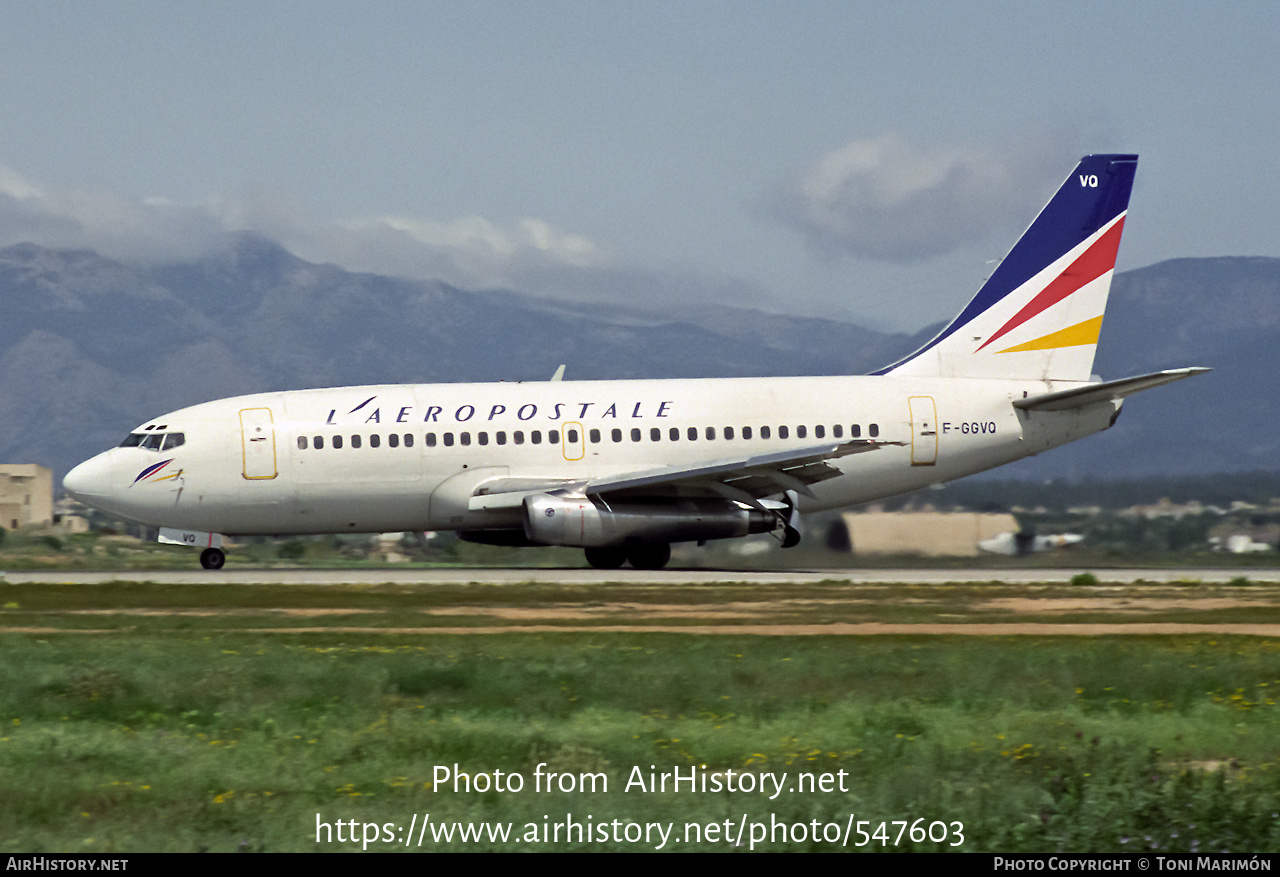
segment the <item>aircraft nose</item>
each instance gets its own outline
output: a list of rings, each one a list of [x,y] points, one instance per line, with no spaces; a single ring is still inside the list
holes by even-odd
[[[112,491],[112,472],[107,460],[103,458],[107,455],[103,454],[94,457],[76,466],[64,476],[63,485],[65,492],[76,499],[91,505],[97,500],[109,495]]]

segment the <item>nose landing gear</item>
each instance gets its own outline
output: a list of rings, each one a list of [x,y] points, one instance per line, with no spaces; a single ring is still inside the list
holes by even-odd
[[[225,565],[225,553],[222,549],[210,547],[203,550],[200,556],[201,566],[207,570],[219,570]]]

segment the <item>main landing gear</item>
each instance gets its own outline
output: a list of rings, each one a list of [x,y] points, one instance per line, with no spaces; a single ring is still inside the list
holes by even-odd
[[[590,547],[583,550],[590,566],[596,569],[619,569],[625,562],[629,562],[633,568],[644,570],[658,570],[666,566],[670,559],[671,551],[669,543],[638,543],[633,545],[617,546]]]
[[[205,548],[200,555],[200,561],[203,568],[207,570],[219,570],[224,566],[226,557],[224,550],[217,548]]]

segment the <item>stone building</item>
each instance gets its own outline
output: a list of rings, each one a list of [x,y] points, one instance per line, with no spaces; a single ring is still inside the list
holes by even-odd
[[[34,525],[48,525],[53,523],[53,482],[51,469],[35,464],[0,464],[0,528],[13,529]]]
[[[1020,529],[1014,516],[1006,513],[990,514],[963,512],[855,512],[842,515],[853,553],[862,555],[897,554],[932,556],[976,556],[979,552],[978,543],[1004,533],[1017,533]]]

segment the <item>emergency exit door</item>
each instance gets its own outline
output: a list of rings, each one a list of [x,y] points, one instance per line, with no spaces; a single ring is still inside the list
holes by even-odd
[[[585,455],[585,432],[580,422],[566,422],[562,430],[562,454],[567,461],[578,461],[583,459]]]
[[[912,427],[911,463],[914,466],[931,466],[936,464],[938,445],[938,431],[936,419],[936,406],[931,396],[914,396],[909,398]]]
[[[251,408],[241,410],[239,415],[242,429],[243,478],[250,480],[274,479],[277,475],[276,449],[272,413],[269,408]]]

